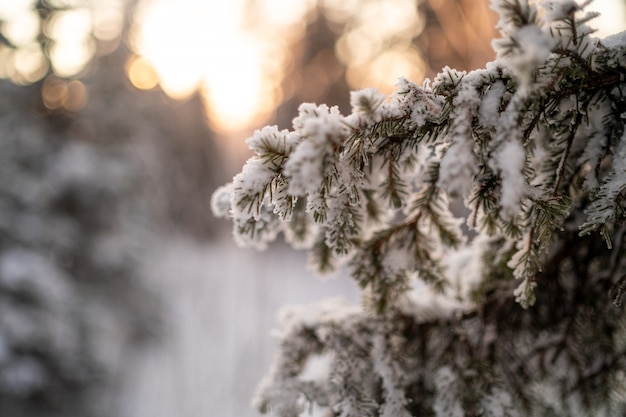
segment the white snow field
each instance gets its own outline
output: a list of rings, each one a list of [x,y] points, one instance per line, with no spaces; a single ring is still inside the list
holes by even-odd
[[[163,296],[165,324],[163,341],[146,352],[138,353],[129,366],[120,371],[122,383],[120,395],[122,406],[117,415],[128,417],[250,417],[259,415],[250,404],[257,385],[268,370],[273,353],[274,341],[271,335],[277,324],[276,315],[281,308],[290,305],[302,305],[341,295],[353,303],[358,303],[358,292],[355,284],[343,274],[323,280],[316,278],[306,267],[306,255],[285,247],[269,249],[263,252],[238,248],[228,239],[201,247],[189,242],[177,241],[164,246],[145,262],[145,276]]]

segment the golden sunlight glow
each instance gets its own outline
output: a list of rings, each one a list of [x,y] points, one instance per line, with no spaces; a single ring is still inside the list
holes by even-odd
[[[339,38],[335,52],[346,68],[347,81],[352,89],[374,86],[389,94],[400,76],[419,81],[423,78],[426,66],[412,41],[422,31],[424,19],[415,13],[415,0],[360,1],[356,0],[258,0],[251,9],[245,0],[217,1],[195,0],[142,0],[135,19],[139,24],[132,42],[133,47],[140,57],[129,62],[127,70],[131,82],[140,89],[152,89],[157,83],[170,97],[184,99],[199,91],[206,104],[208,117],[213,127],[221,131],[232,131],[245,128],[272,112],[282,98],[291,96],[290,85],[306,88],[294,74],[292,83],[281,84],[289,67],[289,46],[304,33],[307,13],[317,5],[325,10],[326,18],[339,25],[345,25],[345,31]],[[603,13],[595,25],[603,30],[597,35],[602,36],[624,29],[624,3],[617,0],[596,0],[589,8]]]
[[[16,50],[13,55],[15,71],[20,74],[26,84],[34,83],[44,77],[48,69],[48,65],[45,57],[41,49],[37,43],[34,42]]]
[[[304,15],[315,6],[316,0],[297,0],[293,1],[285,0],[264,0],[259,3],[259,8],[256,12],[256,17],[260,19],[264,22],[275,27],[286,27],[296,25],[301,22]]]
[[[3,27],[4,36],[12,43],[18,47],[32,42],[38,34],[39,30],[39,19],[36,13],[32,10],[18,10]]]
[[[183,99],[194,93],[200,85],[204,56],[202,45],[206,34],[200,17],[191,7],[182,7],[170,1],[158,1],[153,3],[150,8],[146,9],[140,19],[142,23],[141,31],[134,41],[141,54],[153,64],[158,73],[161,88],[169,95],[176,99]]]
[[[202,93],[207,103],[207,113],[213,126],[221,130],[245,126],[256,114],[262,107],[262,96],[268,92],[262,90],[262,81],[263,77],[259,55],[252,39],[234,33],[224,39],[223,43],[213,45],[213,52],[209,64],[205,68]]]
[[[262,83],[263,77],[259,45],[240,28],[243,1],[216,2],[157,0],[145,4],[137,16],[142,25],[132,42],[138,53],[150,62],[157,71],[159,85],[171,98],[184,99],[199,90],[207,105],[208,116],[213,126],[219,130],[230,130],[246,124],[261,111],[264,104]],[[139,82],[140,73],[148,70],[145,63],[131,64],[128,71],[135,70],[133,83]]]
[[[384,93],[391,93],[399,77],[403,77],[414,80],[421,80],[425,72],[425,66],[416,47],[412,45],[412,41],[422,30],[423,20],[416,12],[415,0],[389,0],[385,2],[371,2],[349,5],[339,0],[325,0],[336,10],[335,19],[348,20],[346,30],[338,40],[336,49],[337,57],[347,66],[347,80],[352,89],[375,86]]]
[[[10,18],[24,11],[32,8],[32,6],[35,2],[35,0],[3,0],[0,4],[0,19],[4,20],[5,19]]]
[[[415,49],[407,47],[394,47],[378,55],[370,62],[364,65],[358,67],[354,66],[349,66],[347,73],[348,81],[350,85],[356,88],[363,88],[368,86],[375,85],[382,92],[389,94],[393,91],[399,78],[402,77],[412,80],[420,80],[424,75],[424,64],[421,58]]]
[[[102,41],[109,41],[118,37],[119,37],[121,31],[124,18],[123,5],[123,0],[109,0],[107,1],[93,2],[92,7],[94,8],[93,17],[93,33],[96,38]]]
[[[50,57],[56,74],[62,77],[68,77],[74,75],[82,70],[94,54],[95,48],[95,44],[90,34],[92,28],[91,21],[91,12],[86,9],[79,9],[57,12],[52,16],[47,30],[50,37],[55,41],[50,50]]]

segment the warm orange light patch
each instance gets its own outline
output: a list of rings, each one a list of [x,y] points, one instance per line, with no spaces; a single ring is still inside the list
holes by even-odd
[[[132,84],[137,88],[143,90],[149,90],[155,87],[159,82],[159,77],[156,70],[149,60],[143,57],[132,57],[126,67],[127,75]]]
[[[65,109],[72,112],[75,112],[80,110],[86,105],[88,96],[86,87],[81,81],[73,80],[69,82],[68,81],[67,86],[68,94],[63,104]]]
[[[43,103],[50,110],[58,110],[63,109],[72,112],[78,111],[86,105],[88,98],[87,90],[84,84],[78,80],[67,81],[53,76],[48,76],[44,82],[41,90]]]
[[[198,0],[154,0],[143,3],[137,14],[139,24],[131,42],[136,52],[147,59],[156,71],[160,88],[169,96],[176,99],[184,99],[198,91],[207,105],[207,115],[214,129],[223,133],[244,129],[252,123],[257,123],[259,117],[265,117],[275,107],[280,96],[279,88],[282,77],[284,54],[282,41],[276,36],[266,38],[251,30],[244,18],[245,0],[236,0],[225,2],[205,2]]]
[[[260,122],[259,118],[270,114],[282,98],[289,97],[297,90],[312,101],[321,100],[320,93],[324,90],[315,82],[327,82],[323,64],[300,76],[289,73],[290,46],[304,34],[308,12],[319,6],[324,10],[325,17],[334,24],[346,27],[339,37],[335,51],[339,60],[346,66],[347,82],[352,89],[374,86],[386,93],[392,92],[399,76],[420,82],[429,67],[413,42],[425,26],[425,17],[417,13],[415,0],[362,1],[358,0],[258,0],[252,9],[245,0],[217,1],[195,0],[142,0],[136,16],[137,26],[131,43],[136,52],[148,60],[131,64],[128,71],[131,82],[139,88],[150,89],[157,83],[169,97],[183,99],[198,91],[207,104],[207,113],[212,126],[220,132],[237,131]],[[597,0],[592,7],[611,3],[615,5],[618,0]],[[433,7],[445,9],[445,1],[430,0]],[[289,80],[281,84],[284,77]]]

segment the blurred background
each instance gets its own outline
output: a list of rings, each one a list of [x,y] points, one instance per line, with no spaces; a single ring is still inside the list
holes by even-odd
[[[340,277],[317,281],[306,268],[306,256],[277,244],[262,253],[234,248],[228,222],[213,219],[208,205],[213,189],[231,179],[250,155],[243,140],[266,123],[288,129],[300,102],[323,102],[349,112],[349,90],[372,86],[389,94],[400,75],[420,83],[446,65],[465,71],[481,67],[495,56],[490,44],[496,19],[485,0],[67,0],[1,0],[0,5],[0,416],[93,417],[228,417],[257,416],[249,404],[255,388],[270,364],[273,347],[271,333],[279,307],[289,304],[305,304],[338,294],[356,303],[359,295],[350,280]],[[604,14],[593,23],[600,38],[626,29],[626,0],[597,0],[589,7]]]

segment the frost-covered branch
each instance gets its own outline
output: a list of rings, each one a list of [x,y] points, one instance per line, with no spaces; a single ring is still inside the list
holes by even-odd
[[[418,271],[418,277],[439,287],[446,286],[441,265],[447,251],[461,244],[459,222],[449,217],[447,199],[463,198],[471,213],[469,226],[506,239],[519,248],[509,261],[515,277],[525,282],[517,293],[524,306],[532,304],[534,281],[553,232],[560,228],[574,201],[586,200],[588,216],[582,232],[600,229],[610,242],[611,226],[623,220],[621,197],[624,187],[621,173],[624,99],[624,44],[610,40],[608,46],[589,37],[588,17],[576,17],[583,7],[572,1],[546,3],[543,20],[535,5],[514,0],[493,2],[502,15],[499,25],[504,37],[497,42],[499,59],[484,69],[466,73],[446,68],[435,79],[420,86],[403,79],[389,99],[369,88],[352,94],[352,114],[343,117],[336,108],[303,104],[290,132],[268,127],[259,131],[248,141],[255,154],[230,186],[221,190],[230,196],[215,196],[218,201],[230,200],[230,210],[220,209],[217,214],[233,216],[238,242],[262,248],[282,231],[297,247],[327,247],[322,270],[338,263],[330,258],[349,260],[356,279],[379,298],[378,305],[390,305],[407,286],[406,276]]]
[[[625,391],[610,388],[624,385],[621,354],[626,338],[623,318],[614,310],[607,293],[610,288],[619,302],[624,282],[611,282],[624,273],[619,254],[610,254],[613,232],[626,221],[624,198],[626,190],[626,36],[622,34],[603,40],[594,39],[588,23],[597,15],[586,11],[590,2],[546,1],[538,5],[522,0],[492,0],[492,7],[500,13],[501,39],[494,41],[498,59],[471,73],[445,67],[438,76],[419,85],[402,78],[389,98],[369,88],[352,93],[352,113],[342,116],[336,108],[303,104],[290,132],[266,127],[249,139],[255,154],[232,183],[214,194],[215,213],[233,219],[238,242],[261,248],[281,233],[296,247],[310,249],[312,265],[324,273],[344,262],[363,290],[367,308],[333,315],[324,310],[315,322],[297,320],[283,340],[276,371],[261,394],[263,410],[274,409],[280,417],[300,413],[307,401],[328,410],[329,415],[454,415],[461,410],[470,415],[569,415],[577,406],[618,416],[623,408]],[[326,380],[313,383],[300,381],[303,367],[291,373],[294,362],[280,362],[296,351],[308,358],[322,355],[332,363]],[[597,360],[592,352],[604,352]]]

